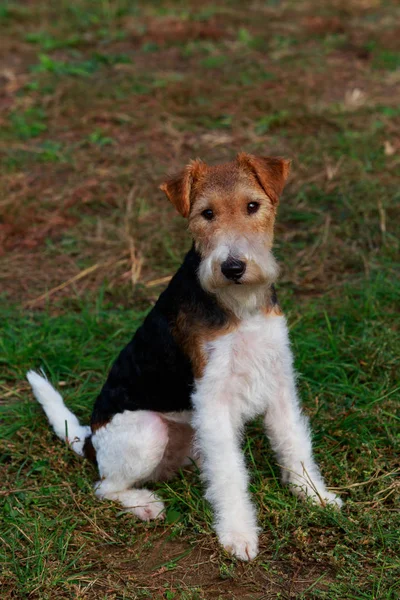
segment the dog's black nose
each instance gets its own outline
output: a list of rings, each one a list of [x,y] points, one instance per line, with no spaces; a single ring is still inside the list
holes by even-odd
[[[246,268],[246,264],[242,261],[233,258],[229,258],[221,264],[221,271],[224,276],[228,279],[234,281],[239,281],[245,272]]]

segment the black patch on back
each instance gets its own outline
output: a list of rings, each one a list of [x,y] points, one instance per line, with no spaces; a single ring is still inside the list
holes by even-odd
[[[206,328],[220,328],[228,321],[228,315],[218,304],[213,296],[203,290],[198,279],[197,273],[200,263],[200,256],[193,246],[186,256],[183,263],[133,338],[118,356],[95,403],[91,423],[94,428],[107,423],[114,414],[129,410],[151,410],[160,412],[181,411],[191,409],[191,396],[194,380],[191,362],[176,341],[172,333],[178,314],[182,312],[189,314],[193,322],[199,322]]]

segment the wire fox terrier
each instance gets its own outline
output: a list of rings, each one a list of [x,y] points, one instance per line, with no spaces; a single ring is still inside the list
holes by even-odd
[[[131,341],[118,356],[95,403],[90,426],[82,426],[47,380],[31,370],[27,375],[35,396],[43,408],[57,436],[66,441],[77,454],[91,458],[97,462],[100,480],[95,486],[96,496],[117,501],[142,520],[163,518],[165,505],[153,492],[143,487],[144,482],[170,478],[180,467],[198,460],[206,485],[206,495],[215,513],[215,527],[220,543],[240,560],[254,559],[258,551],[258,529],[255,508],[249,496],[249,480],[241,447],[244,424],[263,414],[265,430],[282,470],[282,479],[298,496],[310,498],[321,505],[328,503],[340,506],[342,501],[327,489],[313,457],[308,423],[299,406],[286,321],[278,304],[274,286],[279,269],[271,251],[277,205],[290,169],[290,162],[281,158],[259,157],[241,153],[234,162],[211,167],[199,160],[192,161],[182,172],[160,186],[181,215],[187,219],[194,242],[183,263]]]

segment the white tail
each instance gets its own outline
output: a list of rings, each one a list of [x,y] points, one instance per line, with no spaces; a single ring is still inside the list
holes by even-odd
[[[58,437],[67,442],[78,455],[84,456],[83,446],[86,438],[91,435],[91,430],[89,426],[82,426],[75,415],[66,407],[61,396],[44,377],[31,370],[27,374],[27,378],[32,388],[34,395],[43,408],[50,423]]]

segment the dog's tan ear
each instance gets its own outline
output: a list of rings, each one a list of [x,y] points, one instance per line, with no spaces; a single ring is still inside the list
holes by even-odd
[[[273,205],[277,205],[281,194],[290,171],[290,167],[291,161],[280,157],[259,157],[244,153],[240,153],[237,157],[238,163],[254,173],[259,183],[271,200]]]
[[[191,202],[191,193],[193,185],[203,172],[204,173],[207,169],[207,165],[199,159],[190,162],[182,172],[172,177],[160,186],[160,189],[165,192],[168,198],[177,210],[183,217],[187,218],[190,214]]]

